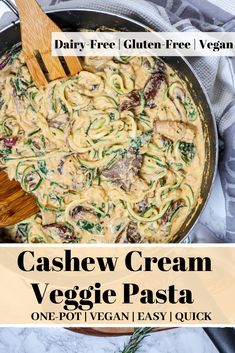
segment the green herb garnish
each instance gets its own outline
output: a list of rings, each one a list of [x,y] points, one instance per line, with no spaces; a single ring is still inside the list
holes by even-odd
[[[133,141],[132,139],[131,147],[132,147],[138,150],[139,149],[145,145],[149,144],[150,141],[153,135],[153,130],[148,130],[150,131],[143,132],[141,135],[137,136]]]
[[[144,338],[146,338],[152,330],[152,328],[150,327],[146,327],[142,328],[138,328],[134,329],[134,332],[131,337],[129,341],[125,346],[121,353],[135,353],[140,346],[140,344]]]
[[[182,141],[180,141],[178,147],[179,150],[181,155],[182,160],[187,164],[194,159],[196,152],[196,148],[194,144],[193,143],[189,143]]]
[[[42,173],[46,175],[48,174],[48,170],[46,165],[46,161],[38,161],[38,165],[39,169]]]
[[[88,232],[92,234],[104,234],[104,228],[98,223],[88,222],[90,221],[84,220],[80,220],[77,222],[77,226],[82,229],[87,231]]]

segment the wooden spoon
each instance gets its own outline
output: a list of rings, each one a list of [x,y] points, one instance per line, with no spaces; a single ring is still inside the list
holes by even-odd
[[[39,87],[45,85],[50,81],[57,79],[66,77],[67,75],[74,75],[82,70],[82,65],[77,57],[64,57],[62,61],[59,57],[52,57],[51,52],[51,40],[52,32],[61,32],[60,28],[45,14],[35,0],[15,0],[18,8],[21,25],[21,32],[22,44],[25,60],[31,75],[36,86]]]
[[[0,171],[0,228],[12,225],[25,219],[33,215],[39,211],[35,198],[31,195],[28,194],[23,191],[19,183],[15,181],[10,181],[7,174],[3,171]]]
[[[41,9],[35,0],[16,0],[17,5],[21,22],[21,32],[22,44],[25,60],[33,80],[37,87],[45,85],[50,81],[60,78],[66,77],[66,72],[73,75],[83,70],[81,64],[77,57],[64,57],[64,67],[58,57],[51,57],[51,36],[52,32],[61,32],[60,28],[51,21]],[[39,209],[33,196],[25,193],[18,182],[9,180],[7,175],[4,171],[0,171],[0,227],[5,227],[21,221],[35,214]]]

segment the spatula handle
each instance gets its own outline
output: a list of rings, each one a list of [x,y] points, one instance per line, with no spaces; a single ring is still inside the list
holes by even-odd
[[[19,14],[22,21],[22,18],[26,18],[29,22],[30,24],[36,17],[37,19],[37,14],[40,15],[41,15],[42,11],[36,0],[15,0]]]

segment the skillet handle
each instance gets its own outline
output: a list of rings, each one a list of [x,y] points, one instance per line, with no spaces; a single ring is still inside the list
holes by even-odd
[[[218,349],[219,353],[233,353],[235,350],[235,329],[233,328],[215,328],[207,327],[209,328],[204,328],[204,330],[207,334],[217,349]]]
[[[18,17],[19,17],[19,13],[15,4],[10,0],[2,0],[2,1],[14,14]]]

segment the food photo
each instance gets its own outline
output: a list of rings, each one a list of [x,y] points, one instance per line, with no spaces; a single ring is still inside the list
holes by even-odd
[[[151,0],[104,0],[19,0],[15,1],[1,0],[0,5],[0,227],[1,243],[15,246],[61,244],[72,246],[111,244],[124,246],[166,244],[235,243],[235,201],[234,197],[235,177],[235,99],[235,60],[233,56],[112,56],[54,57],[49,51],[52,32],[169,32],[198,32],[235,32],[235,5],[233,1]],[[235,352],[234,327],[133,327],[122,328],[77,327],[71,329],[59,327],[0,327],[0,352],[123,352],[127,353],[142,352],[220,353]]]
[[[215,129],[207,97],[187,63],[178,60],[173,68],[159,58],[147,57],[112,58],[108,57],[86,57],[82,63],[82,71],[75,76],[51,82],[44,87],[36,87],[29,72],[22,52],[17,44],[2,59],[1,82],[1,124],[5,138],[1,140],[1,164],[9,179],[18,181],[23,190],[35,196],[39,212],[8,229],[13,240],[34,243],[80,242],[85,243],[115,243],[166,242],[179,241],[195,221],[208,195],[215,173],[217,146]],[[117,21],[116,30],[126,25],[130,27],[137,26],[142,30],[142,26],[117,16],[101,13],[95,13],[100,22]],[[84,22],[92,13],[75,10],[73,15],[76,20],[82,15]],[[183,76],[191,83],[193,92],[191,96]],[[56,16],[66,16],[66,11],[58,12]],[[98,25],[93,24],[92,30],[100,30]]]

